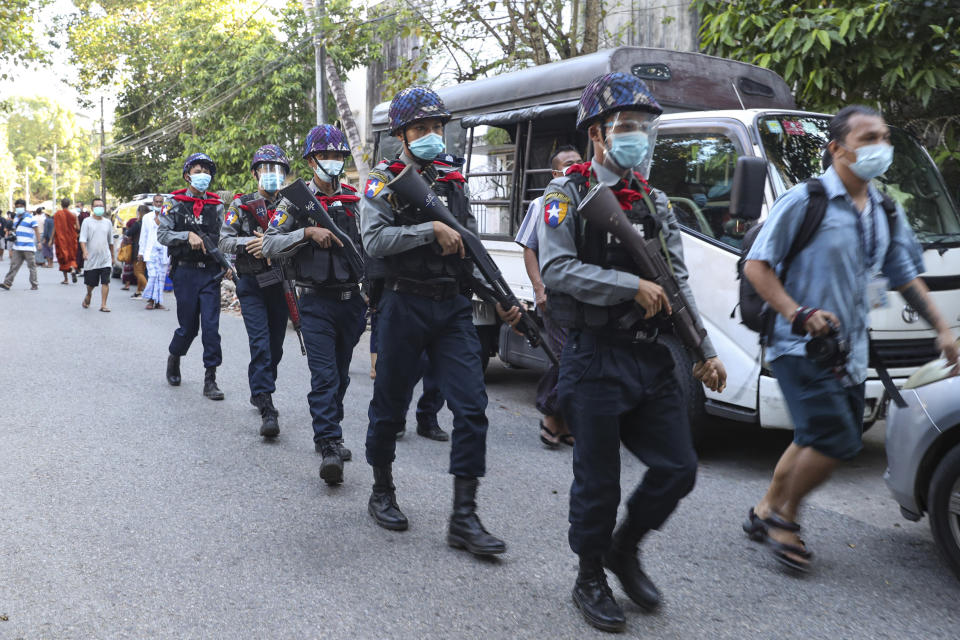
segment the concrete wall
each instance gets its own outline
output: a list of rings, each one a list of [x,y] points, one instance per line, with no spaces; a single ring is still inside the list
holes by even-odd
[[[614,46],[621,45],[655,47],[683,51],[695,51],[699,50],[697,32],[699,25],[699,19],[697,14],[689,8],[690,2],[686,0],[611,0],[607,5],[607,15],[603,24],[607,39],[601,46]]]

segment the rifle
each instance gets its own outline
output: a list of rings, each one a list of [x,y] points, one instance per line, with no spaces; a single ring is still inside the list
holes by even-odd
[[[387,184],[390,189],[430,218],[443,223],[458,232],[461,236],[468,255],[489,285],[474,280],[478,295],[490,301],[499,302],[502,308],[506,310],[516,306],[521,312],[521,318],[515,329],[524,335],[532,348],[541,348],[553,364],[559,364],[558,359],[543,339],[539,326],[520,303],[510,288],[499,269],[477,236],[461,224],[440,200],[427,182],[412,165],[408,165],[397,177]]]
[[[699,361],[706,360],[702,345],[706,333],[697,316],[693,312],[676,279],[661,252],[661,243],[659,238],[646,239],[637,232],[624,213],[615,195],[608,186],[597,184],[590,191],[577,208],[584,220],[596,226],[601,230],[616,237],[630,254],[640,271],[640,277],[654,282],[662,287],[668,298],[672,311],[669,319],[677,336]],[[643,308],[637,303],[634,310],[620,320],[626,329],[645,315]]]
[[[278,266],[280,273],[284,297],[286,302],[290,319],[298,339],[302,355],[306,356],[306,351],[301,329],[301,318],[299,308],[299,299],[291,280],[287,279],[285,268],[282,260],[278,260]]]
[[[343,245],[342,249],[348,262],[354,280],[358,282],[362,279],[364,272],[363,260],[359,252],[348,235],[335,224],[330,216],[301,178],[279,190],[279,193],[296,206],[299,215],[307,218],[311,224],[320,226],[332,232]]]
[[[204,245],[206,254],[214,259],[222,269],[220,273],[214,277],[219,280],[229,272],[231,274],[230,279],[236,284],[236,270],[234,266],[226,256],[219,250],[218,243],[213,240],[209,235],[204,232],[198,223],[194,220],[193,225],[195,227],[193,231],[200,237]]]

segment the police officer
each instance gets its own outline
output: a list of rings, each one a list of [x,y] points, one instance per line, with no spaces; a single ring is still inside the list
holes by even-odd
[[[434,160],[444,151],[443,126],[451,117],[439,96],[427,87],[410,87],[396,94],[389,107],[390,132],[401,141],[402,150],[395,162],[381,162],[369,173],[361,205],[363,241],[368,255],[385,260],[384,292],[379,304],[379,351],[366,445],[367,462],[373,467],[374,485],[367,509],[378,525],[391,530],[405,530],[409,522],[396,503],[392,474],[397,432],[401,431],[416,377],[409,374],[426,350],[435,376],[454,416],[449,472],[454,476],[454,502],[447,535],[447,544],[483,556],[504,553],[505,543],[487,532],[475,512],[478,478],[485,474],[486,404],[479,340],[472,322],[472,304],[466,293],[468,268],[461,235],[443,223],[426,219],[418,209],[400,198],[386,185],[407,166],[413,165],[463,225],[475,231],[464,177],[449,165]],[[520,310],[497,310],[506,321],[516,325]]]
[[[308,397],[314,432],[315,449],[322,455],[320,477],[329,485],[343,483],[343,462],[351,458],[351,452],[343,446],[341,423],[344,415],[343,400],[350,380],[348,374],[353,351],[365,327],[366,306],[360,294],[359,281],[363,274],[351,274],[348,261],[340,249],[342,245],[330,230],[314,225],[289,200],[281,199],[263,241],[262,254],[269,259],[290,258],[300,296],[301,328],[311,375],[311,390]],[[350,237],[359,250],[361,242],[357,219],[359,198],[353,188],[340,182],[346,157],[351,153],[343,132],[331,125],[325,124],[311,129],[306,138],[303,154],[314,174],[309,186],[337,226]]]
[[[216,244],[224,214],[224,205],[215,193],[205,191],[216,174],[216,165],[205,153],[194,153],[188,157],[183,166],[183,178],[189,187],[172,192],[173,204],[165,208],[157,232],[158,242],[168,247],[171,263],[171,278],[177,303],[177,313],[179,324],[170,343],[166,375],[168,383],[174,387],[181,383],[180,359],[186,352],[202,327],[203,360],[205,371],[203,395],[213,400],[223,400],[224,395],[216,384],[216,369],[222,362],[219,328],[221,268],[206,252],[202,236],[206,236]],[[230,278],[230,272],[222,275]]]
[[[237,254],[235,264],[238,274],[236,290],[248,336],[251,359],[247,370],[252,403],[261,414],[260,435],[269,439],[279,435],[278,413],[272,401],[278,366],[283,354],[283,344],[289,315],[279,265],[269,263],[261,254],[263,237],[270,220],[270,215],[276,204],[278,191],[283,184],[290,169],[286,155],[277,145],[269,144],[261,147],[254,153],[250,169],[258,185],[258,191],[235,198],[228,209],[221,229],[219,247],[223,253]]]
[[[660,603],[660,593],[641,568],[637,556],[639,542],[649,530],[658,529],[694,484],[697,465],[681,393],[669,350],[656,340],[671,307],[661,286],[639,277],[637,267],[617,240],[584,221],[576,210],[590,186],[600,182],[612,186],[627,217],[648,238],[660,236],[667,258],[688,301],[693,305],[677,221],[664,193],[650,188],[635,167],[648,168],[660,107],[643,82],[630,74],[612,73],[594,79],[583,91],[577,116],[577,128],[586,131],[593,146],[593,162],[575,165],[546,187],[542,221],[538,231],[542,276],[547,289],[549,307],[556,321],[571,330],[561,357],[557,397],[575,440],[569,519],[569,544],[581,560],[572,598],[590,625],[609,631],[623,630],[626,621],[605,580],[604,565],[618,577],[627,595],[642,608],[650,611]],[[620,442],[649,467],[642,481],[627,500],[627,516],[614,532],[620,493]],[[707,360],[696,364],[692,373],[712,390],[723,390],[726,374],[708,338],[703,345]],[[638,318],[624,327],[621,319]],[[644,313],[634,312],[638,303]]]

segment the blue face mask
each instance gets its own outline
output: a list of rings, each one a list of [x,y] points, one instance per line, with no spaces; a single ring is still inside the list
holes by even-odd
[[[211,175],[207,173],[199,173],[195,174],[190,174],[189,177],[191,185],[196,189],[200,191],[205,191],[211,182]]]
[[[344,161],[340,160],[327,160],[318,160],[318,167],[315,168],[315,172],[321,180],[327,182],[329,178],[334,178],[338,177],[343,173]]]
[[[105,208],[101,206],[95,206],[92,210],[93,215],[99,217],[105,214]]]
[[[265,173],[259,176],[259,186],[265,191],[269,193],[273,193],[279,190],[283,182],[283,175],[276,173]]]
[[[868,181],[883,175],[893,162],[893,147],[885,142],[880,144],[866,145],[855,149],[857,160],[849,165],[851,171],[863,180]]]
[[[608,138],[610,157],[617,165],[626,170],[640,165],[646,157],[649,149],[649,139],[648,134],[641,132],[611,134]]]
[[[436,156],[445,151],[445,144],[442,137],[439,134],[431,133],[408,143],[410,151],[418,158],[423,160],[432,161]]]
[[[16,207],[15,210],[15,214],[20,215],[24,214],[25,212],[25,208],[21,207]]]

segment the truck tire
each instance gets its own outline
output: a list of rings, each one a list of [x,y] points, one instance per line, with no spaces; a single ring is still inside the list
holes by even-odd
[[[955,575],[960,579],[960,445],[957,445],[947,453],[938,465],[930,481],[927,503],[931,530],[937,546]]]
[[[702,442],[706,430],[707,414],[705,410],[705,395],[702,383],[692,376],[693,359],[679,339],[672,335],[661,335],[658,339],[659,343],[665,346],[670,352],[674,362],[674,373],[679,385],[688,416],[691,435],[694,446],[698,447]]]

